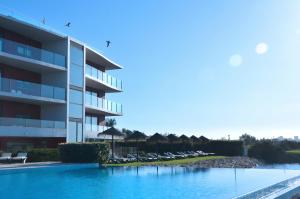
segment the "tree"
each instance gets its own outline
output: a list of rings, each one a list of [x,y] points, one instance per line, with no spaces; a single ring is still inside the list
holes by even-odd
[[[127,137],[133,134],[133,132],[131,130],[123,128],[122,131],[122,133],[126,135],[126,137]]]
[[[110,127],[114,127],[116,124],[116,120],[114,119],[107,119],[105,123],[105,126]]]
[[[239,140],[244,141],[245,144],[247,145],[251,145],[256,143],[256,138],[255,137],[250,135],[246,133],[242,135],[239,137]]]

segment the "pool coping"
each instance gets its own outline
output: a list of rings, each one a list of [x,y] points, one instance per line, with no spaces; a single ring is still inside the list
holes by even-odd
[[[40,162],[24,163],[26,164],[21,163],[5,164],[0,164],[0,170],[16,169],[23,168],[21,169],[28,168],[35,168],[51,166],[66,165],[67,165],[67,164],[60,162],[56,162],[52,161],[54,162],[48,161],[50,162]]]
[[[242,195],[237,197],[232,198],[235,199],[265,199],[284,198],[289,198],[293,194],[293,190],[297,190],[300,189],[300,175],[293,177],[271,185]]]

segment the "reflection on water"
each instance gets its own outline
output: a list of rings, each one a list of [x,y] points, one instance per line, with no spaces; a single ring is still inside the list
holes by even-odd
[[[158,176],[167,175],[182,175],[190,173],[204,173],[209,171],[211,169],[207,168],[188,167],[172,166],[167,167],[155,166],[146,166],[148,167],[143,166],[139,167],[138,166],[134,167],[101,167],[98,171],[103,174],[105,173],[109,175],[110,174],[111,175],[123,173],[129,173],[127,172],[133,173],[134,170],[137,176],[138,175],[142,175],[140,176],[147,175],[154,175],[154,174]]]
[[[257,168],[261,169],[276,169],[291,170],[300,170],[300,164],[295,163],[293,164],[276,164],[264,165]]]

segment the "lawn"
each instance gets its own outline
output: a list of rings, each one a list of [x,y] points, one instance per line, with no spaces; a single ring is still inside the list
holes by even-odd
[[[287,153],[292,154],[300,155],[300,149],[296,149],[292,150],[286,151]]]
[[[162,161],[146,162],[134,162],[130,163],[112,164],[106,164],[103,166],[149,166],[166,165],[178,165],[193,164],[197,162],[205,160],[220,159],[225,158],[225,156],[206,156],[202,157],[198,157],[181,159],[171,160]]]

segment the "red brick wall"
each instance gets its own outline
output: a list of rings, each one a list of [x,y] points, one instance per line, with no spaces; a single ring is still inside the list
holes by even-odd
[[[41,83],[41,75],[37,73],[20,69],[10,66],[0,63],[0,65],[1,77],[6,78],[14,79],[19,80],[27,81],[35,83]]]
[[[10,117],[14,118],[19,115],[23,115],[29,117],[27,118],[36,119],[40,119],[41,111],[41,110],[40,106],[37,105],[27,104],[16,102],[0,100],[0,106],[1,113],[0,111],[1,117]]]

